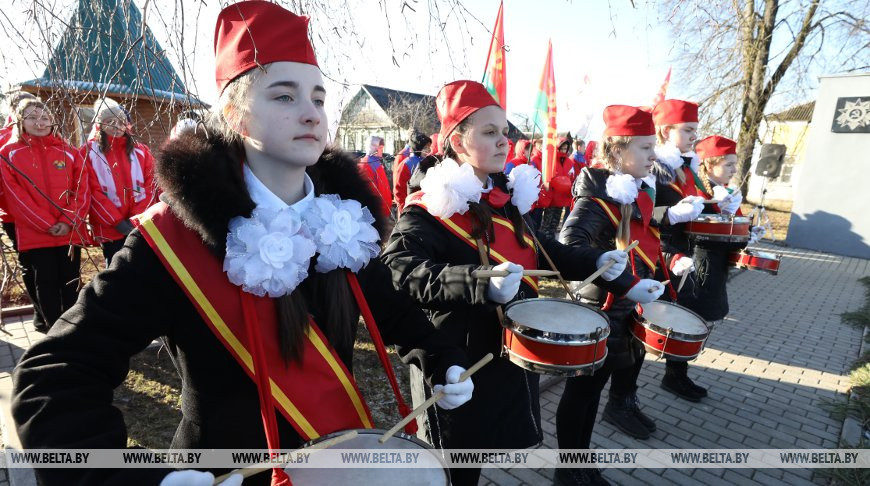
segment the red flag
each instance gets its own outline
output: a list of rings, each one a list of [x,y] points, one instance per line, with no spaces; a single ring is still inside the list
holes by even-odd
[[[535,108],[535,116],[534,123],[544,134],[543,140],[542,175],[543,183],[547,186],[554,175],[556,163],[556,156],[558,140],[556,122],[557,111],[556,102],[556,90],[552,56],[552,42],[551,39],[548,43],[548,51],[540,82],[538,95]],[[546,120],[546,130],[544,126],[543,120]]]
[[[664,81],[658,93],[655,97],[653,101],[652,106],[653,107],[665,99],[670,80],[671,74],[671,68],[669,68],[668,72]]]
[[[503,1],[499,8],[486,63],[485,72],[483,78],[482,83],[497,102],[506,110],[506,65],[504,52],[503,11]]]

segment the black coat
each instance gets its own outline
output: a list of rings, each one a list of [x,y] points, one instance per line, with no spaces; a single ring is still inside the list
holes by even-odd
[[[481,266],[478,250],[451,233],[434,217],[418,206],[406,206],[394,229],[382,258],[392,270],[394,285],[408,294],[428,311],[433,323],[448,334],[452,341],[466,349],[470,360],[474,362],[490,351],[497,357],[476,374],[474,395],[469,403],[452,411],[437,410],[437,416],[429,418],[441,424],[440,440],[445,447],[472,448],[523,448],[532,446],[542,441],[538,389],[538,375],[527,372],[500,356],[501,330],[496,311],[496,304],[486,298],[488,279],[472,278],[472,272]],[[566,279],[581,279],[594,272],[597,252],[588,249],[571,248],[538,234],[538,238]],[[534,298],[537,294],[533,288],[522,281],[517,299]],[[494,184],[504,190],[506,181],[504,175],[493,175]],[[506,217],[505,211],[517,210],[509,203],[495,213]],[[550,268],[539,251],[538,268]]]
[[[46,338],[26,351],[14,373],[13,414],[24,448],[124,448],[128,437],[121,412],[112,405],[112,392],[127,376],[130,358],[160,336],[165,336],[182,380],[182,419],[172,443],[172,448],[267,448],[255,385],[206,325],[182,290],[178,287],[137,229],[128,236],[123,249],[114,256],[111,266],[83,289],[76,304],[59,319]],[[227,146],[193,133],[183,135],[167,147],[157,163],[158,178],[173,212],[203,239],[203,251],[213,251],[222,261],[229,219],[239,215],[248,216],[255,206],[247,193],[238,159],[230,156]],[[407,357],[423,360],[434,377],[442,379],[449,365],[469,366],[463,351],[444,340],[413,301],[393,288],[389,270],[376,258],[357,274],[385,341],[419,348],[419,353]],[[329,193],[359,200],[377,218],[381,218],[378,199],[359,175],[354,158],[329,150],[308,170],[318,194]],[[158,484],[168,470],[75,470],[37,469],[42,484]],[[328,303],[328,296],[314,290],[324,275],[315,273],[313,266],[300,288],[306,294],[309,310],[316,320]],[[282,449],[298,447],[303,441],[282,415],[276,413]],[[352,349],[336,349],[350,370]],[[268,474],[259,474],[256,481],[268,481]]]
[[[615,204],[620,204],[606,194],[606,181],[610,173],[606,170],[586,167],[582,170],[574,185],[574,193],[577,198],[560,234],[560,241],[568,245],[581,248],[590,248],[598,255],[615,249],[616,228],[602,207],[590,198],[599,198]],[[582,300],[599,308],[603,306],[607,292],[612,293],[617,297],[610,309],[606,312],[610,321],[610,335],[607,342],[608,358],[616,369],[624,368],[633,364],[635,356],[630,328],[635,303],[623,297],[639,279],[652,278],[652,272],[634,251],[637,277],[632,274],[630,262],[620,277],[608,282],[600,277],[580,292]],[[635,201],[632,205],[632,218],[636,220],[641,219],[640,209]],[[659,224],[654,214],[650,224],[658,228]]]
[[[686,252],[679,252],[693,258],[695,269],[686,279],[686,283],[678,295],[678,303],[692,310],[708,321],[722,320],[729,312],[727,289],[727,279],[731,268],[728,262],[730,254],[746,247],[746,243],[727,243],[707,241],[695,241],[687,238],[689,244]],[[703,214],[714,214],[718,213],[714,205],[705,205]],[[665,258],[669,261],[676,254],[669,252],[674,248],[668,248],[665,252]],[[669,295],[663,295],[663,299],[670,300]],[[680,278],[673,278],[673,282],[678,282]]]

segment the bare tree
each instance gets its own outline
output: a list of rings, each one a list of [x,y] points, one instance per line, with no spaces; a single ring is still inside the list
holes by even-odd
[[[861,70],[870,67],[866,53],[870,46],[869,3],[844,0],[795,0],[782,2],[778,0],[673,0],[661,5],[662,14],[672,26],[679,69],[675,79],[688,82],[703,106],[701,113],[702,130],[730,133],[737,132],[739,167],[741,181],[750,170],[755,143],[759,140],[759,127],[769,103],[778,96],[780,101],[798,102],[815,86],[815,77],[823,73]]]
[[[532,117],[525,113],[513,112],[511,116],[511,121],[520,131],[525,132],[531,132],[533,128],[533,122]]]
[[[434,97],[430,96],[407,94],[399,94],[397,95],[390,95],[388,105],[386,112],[396,125],[403,128],[414,129],[427,134],[436,132],[440,125],[438,121],[435,106]]]

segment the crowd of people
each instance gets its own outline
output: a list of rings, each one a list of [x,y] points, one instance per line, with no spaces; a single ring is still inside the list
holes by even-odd
[[[353,379],[352,356],[358,318],[362,315],[377,347],[392,343],[411,370],[415,404],[437,394],[441,398],[427,411],[420,436],[436,448],[523,449],[543,442],[537,373],[502,357],[504,306],[539,296],[539,281],[528,270],[550,269],[575,282],[602,271],[589,287],[571,289],[572,296],[608,319],[607,356],[597,372],[569,377],[556,414],[559,448],[589,450],[602,389],[611,382],[604,418],[628,435],[645,440],[656,430],[656,422],[642,411],[636,391],[646,349],[630,332],[645,305],[660,299],[676,301],[712,323],[727,315],[727,254],[742,245],[697,244],[687,236],[686,225],[704,213],[739,214],[741,195],[728,185],[736,170],[736,142],[717,134],[698,140],[698,104],[667,99],[651,109],[615,104],[604,109],[605,132],[598,142],[560,139],[554,177],[542,184],[540,140],[509,140],[506,113],[479,82],[460,80],[445,84],[435,99],[440,132],[428,135],[414,131],[387,178],[383,138],[373,136],[362,159],[327,145],[326,92],[305,19],[268,1],[243,1],[222,9],[215,30],[216,84],[221,97],[207,118],[184,123],[155,157],[131,133],[129,113],[112,99],[97,100],[94,131],[82,148],[73,148],[55,133],[55,118],[42,101],[25,95],[16,100],[0,153],[5,231],[16,242],[27,288],[41,315],[35,324],[51,331],[24,353],[14,373],[13,414],[24,448],[124,448],[127,440],[123,416],[111,403],[112,392],[129,372],[129,358],[162,336],[182,379],[182,416],[171,447],[185,449],[290,449],[336,431],[374,427],[368,407]],[[42,484],[212,484],[216,471],[39,469]],[[687,362],[671,360],[661,386],[683,400],[701,401],[707,391],[689,378]],[[77,294],[80,246],[99,243],[110,265]],[[555,484],[609,484],[598,469],[559,467],[554,474]],[[452,484],[477,485],[480,468],[451,468]],[[245,484],[291,484],[287,472],[277,466],[270,477],[253,476]],[[489,352],[497,357],[469,379],[460,375]],[[669,279],[686,279],[679,293]],[[223,484],[241,484],[238,474]]]

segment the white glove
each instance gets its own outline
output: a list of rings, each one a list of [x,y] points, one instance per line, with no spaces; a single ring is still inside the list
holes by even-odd
[[[737,191],[736,192],[729,194],[723,198],[721,203],[718,205],[723,213],[731,214],[735,214],[740,208],[742,201],[742,196],[741,192]]]
[[[695,270],[693,259],[689,257],[683,256],[676,260],[673,265],[670,271],[673,275],[677,276],[681,276],[686,273],[691,272]]]
[[[493,270],[506,270],[510,272],[509,275],[502,277],[490,277],[487,291],[487,297],[491,300],[503,304],[508,302],[514,298],[519,290],[520,283],[522,278],[523,267],[519,265],[509,262],[505,262],[494,267]]]
[[[215,478],[213,473],[194,470],[182,470],[169,473],[161,482],[159,486],[213,486]],[[244,478],[241,474],[234,474],[224,481],[218,486],[241,486]]]
[[[650,279],[642,279],[631,288],[625,296],[628,299],[643,304],[651,302],[657,299],[663,294],[665,287],[661,282]]]
[[[756,243],[766,235],[766,228],[762,226],[755,226],[750,229],[751,232],[749,242],[750,245]]]
[[[465,368],[456,365],[449,367],[446,373],[446,385],[435,385],[432,392],[436,394],[442,391],[446,394],[435,403],[442,409],[449,410],[459,407],[469,401],[472,397],[474,386],[472,381],[469,377],[465,381],[459,382],[460,375],[466,371]]]
[[[603,253],[596,261],[596,267],[600,268],[611,261],[615,262],[611,267],[602,273],[601,277],[606,281],[612,281],[622,274],[626,267],[628,259],[628,254],[624,251],[618,250],[614,250]]]
[[[667,209],[668,220],[672,224],[685,223],[698,217],[703,210],[704,205],[703,202],[704,199],[698,196],[688,196],[680,201],[675,205]]]

